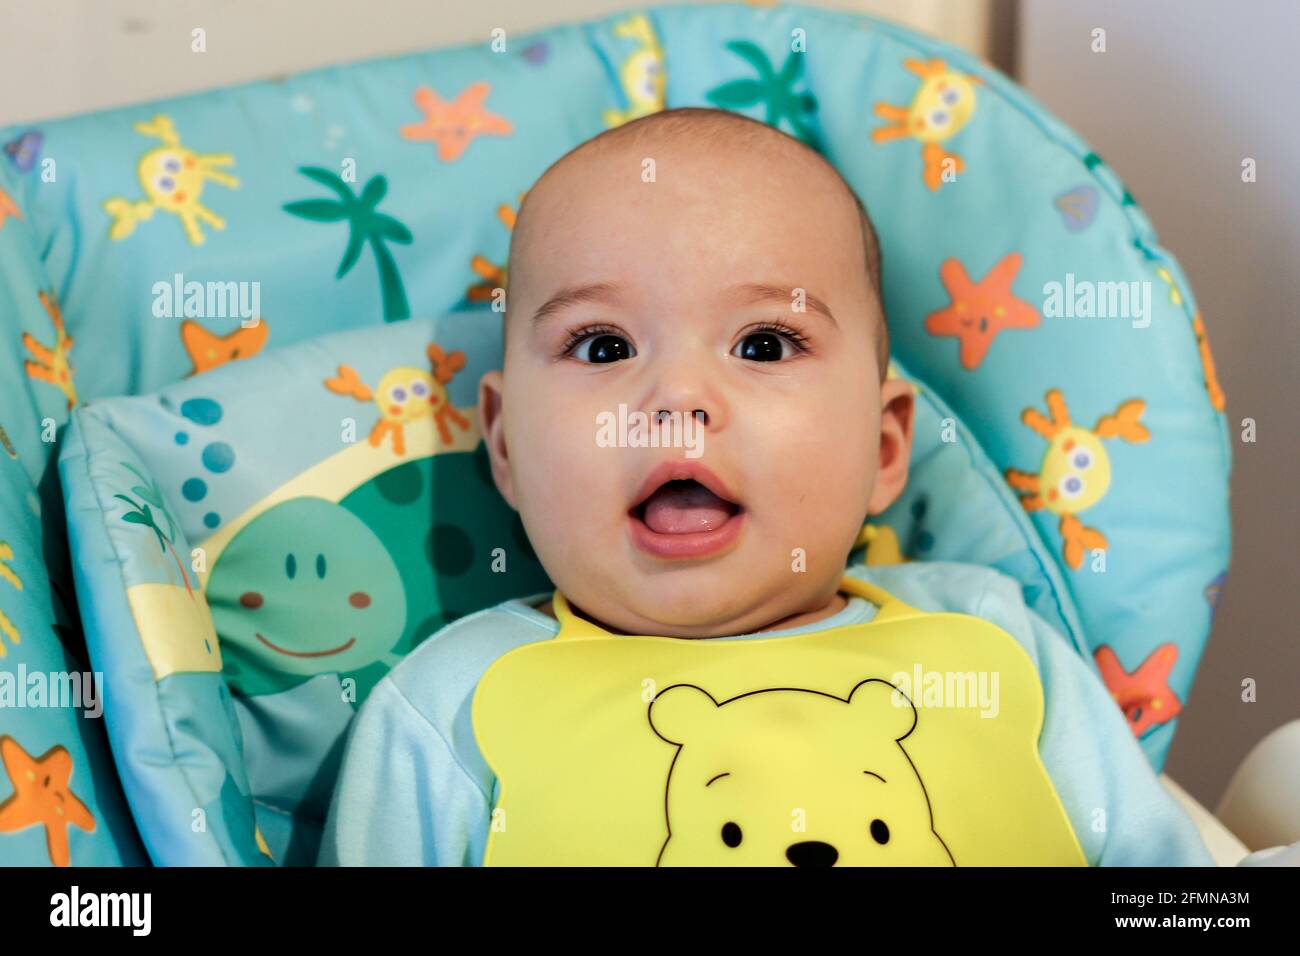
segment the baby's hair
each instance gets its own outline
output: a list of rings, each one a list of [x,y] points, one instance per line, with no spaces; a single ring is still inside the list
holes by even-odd
[[[868,284],[881,316],[876,335],[876,355],[881,381],[886,377],[890,351],[889,333],[885,315],[881,276],[882,272],[881,253],[877,233],[864,204],[837,169],[812,147],[776,128],[737,113],[711,108],[683,107],[654,113],[603,132],[572,149],[548,168],[547,174],[579,152],[603,149],[617,145],[653,144],[688,135],[694,144],[701,145],[712,143],[755,148],[779,142],[793,146],[797,154],[829,173],[852,200],[858,212]],[[510,261],[515,261],[515,246],[528,204],[526,195],[517,216],[511,240]],[[507,304],[509,300],[509,271],[507,271]]]

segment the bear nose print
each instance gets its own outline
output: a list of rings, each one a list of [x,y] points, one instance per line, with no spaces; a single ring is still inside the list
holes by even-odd
[[[250,591],[242,594],[239,600],[242,606],[249,609],[256,609],[261,607],[264,602],[264,597],[258,592]]]
[[[787,858],[795,867],[827,867],[832,866],[838,861],[838,851],[830,844],[819,841],[803,841],[789,846],[786,851]]]
[[[371,599],[367,593],[358,591],[351,594],[348,599],[349,604],[355,608],[360,609],[364,609],[370,605]]]

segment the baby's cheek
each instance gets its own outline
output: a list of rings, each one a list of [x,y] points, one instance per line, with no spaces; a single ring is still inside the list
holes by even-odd
[[[622,515],[627,504],[616,499],[627,449],[604,447],[598,444],[595,413],[580,409],[562,409],[552,406],[542,413],[540,403],[520,426],[521,454],[515,457],[516,482],[520,487],[519,502],[528,526],[545,527],[558,549],[568,551],[565,542],[590,538],[598,525],[606,524],[609,515]]]

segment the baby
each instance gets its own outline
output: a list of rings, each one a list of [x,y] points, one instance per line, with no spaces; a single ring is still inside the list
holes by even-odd
[[[911,386],[886,376],[889,352],[876,236],[863,205],[831,165],[802,143],[766,125],[720,110],[676,109],[640,119],[583,143],[548,169],[524,200],[510,246],[504,368],[482,378],[479,414],[497,488],[516,510],[557,593],[506,603],[453,623],[418,648],[374,689],[353,725],[321,852],[322,864],[614,863],[795,865],[1027,863],[1210,864],[1195,828],[1159,783],[1107,691],[1070,644],[1024,606],[1017,584],[985,567],[920,562],[845,569],[865,517],[886,510],[907,484],[913,415]],[[996,713],[929,704],[890,677],[922,668],[922,658],[1000,676]],[[668,442],[598,441],[597,430],[622,408],[692,433],[691,454]]]

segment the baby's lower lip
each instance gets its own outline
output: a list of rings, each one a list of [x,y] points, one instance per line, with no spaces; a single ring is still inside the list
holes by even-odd
[[[635,512],[629,514],[629,530],[634,545],[642,551],[655,557],[667,559],[686,559],[713,556],[730,547],[738,538],[744,523],[745,513],[742,509],[711,530],[676,534],[659,533],[650,529]]]

